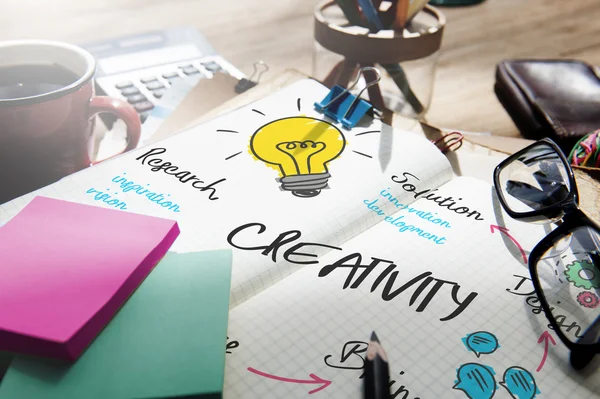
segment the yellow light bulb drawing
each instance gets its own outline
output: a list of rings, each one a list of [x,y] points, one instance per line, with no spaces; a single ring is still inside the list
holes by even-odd
[[[333,125],[323,120],[304,116],[285,118],[273,121],[259,128],[253,135],[250,142],[250,149],[254,156],[280,172],[280,177],[281,188],[299,197],[313,197],[319,194],[323,188],[328,188],[328,180],[331,176],[328,170],[328,163],[338,157],[344,150],[346,143],[345,138],[341,131]]]

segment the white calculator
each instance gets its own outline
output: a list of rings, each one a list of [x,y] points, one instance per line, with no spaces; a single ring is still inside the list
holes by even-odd
[[[242,79],[245,75],[216,53],[204,36],[194,28],[184,27],[146,33],[83,45],[83,47],[95,57],[97,62],[96,83],[98,94],[124,99],[135,107],[143,122],[154,107],[155,102],[162,97],[171,85],[177,80],[190,77],[211,78],[216,73],[227,73],[238,79]],[[102,119],[111,124],[109,120]]]

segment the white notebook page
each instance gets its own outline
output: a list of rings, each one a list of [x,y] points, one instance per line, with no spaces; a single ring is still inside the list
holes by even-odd
[[[320,259],[318,264],[306,267],[232,310],[230,314],[229,339],[239,344],[227,354],[225,398],[362,398],[362,369],[366,343],[372,331],[376,331],[389,357],[393,398],[550,398],[587,398],[600,394],[599,362],[596,358],[586,373],[578,373],[569,366],[567,349],[550,328],[532,292],[525,258],[534,245],[546,234],[548,227],[517,222],[502,213],[489,184],[469,178],[458,178],[441,187],[438,192],[445,197],[461,198],[464,206],[479,212],[470,217],[461,209],[458,213],[431,200],[421,199],[392,216],[406,216],[400,220],[446,237],[444,244],[437,244],[415,230],[400,232],[402,225],[394,226],[381,215],[383,221]],[[557,345],[551,345],[544,361],[544,342],[537,342],[544,333],[553,337]],[[424,219],[426,212],[437,213],[450,227]],[[497,231],[491,232],[490,225],[502,225],[516,241]],[[351,268],[356,264],[370,266],[375,258],[382,260],[366,275],[367,267]],[[350,256],[342,266],[330,267],[346,256]],[[359,260],[351,254],[361,254]]]

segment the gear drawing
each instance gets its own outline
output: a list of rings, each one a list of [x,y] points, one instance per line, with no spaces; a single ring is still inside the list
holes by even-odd
[[[595,294],[591,292],[585,291],[581,291],[577,296],[577,300],[580,305],[585,307],[588,308],[597,308],[600,303],[600,298]]]
[[[582,261],[576,261],[568,265],[567,264],[567,269],[564,273],[568,281],[575,285],[575,287],[591,290],[593,288],[600,288],[600,271],[589,261],[584,260]]]

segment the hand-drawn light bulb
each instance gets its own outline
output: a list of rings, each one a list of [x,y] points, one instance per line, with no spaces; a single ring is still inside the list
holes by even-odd
[[[346,143],[345,138],[340,130],[328,122],[318,119],[303,116],[301,117],[289,117],[273,121],[259,128],[253,135],[250,141],[250,149],[254,156],[280,172],[281,189],[291,191],[293,195],[300,197],[313,197],[319,194],[323,188],[327,188],[330,175],[328,171],[328,163],[339,156],[343,152]]]

